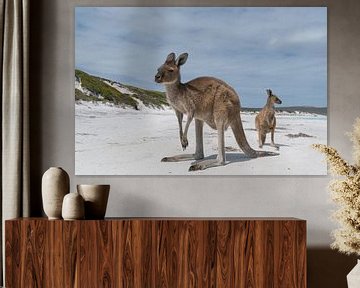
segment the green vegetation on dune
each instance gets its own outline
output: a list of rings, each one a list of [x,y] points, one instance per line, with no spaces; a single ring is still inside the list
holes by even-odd
[[[128,85],[121,85],[129,89],[133,94],[126,94],[119,91],[116,88],[112,87],[104,82],[105,81],[112,83],[116,83],[116,82],[88,74],[80,70],[76,69],[75,72],[75,77],[80,81],[82,86],[93,94],[89,96],[83,93],[79,90],[75,88],[75,100],[92,101],[102,101],[114,103],[116,105],[125,106],[129,106],[134,109],[138,109],[138,100],[140,100],[145,106],[153,108],[161,109],[165,106],[168,106],[166,99],[165,93],[156,91],[148,90]]]
[[[94,76],[88,74],[80,70],[75,70],[75,75],[81,82],[82,86],[88,90],[96,95],[105,98],[103,99],[118,105],[123,105],[130,106],[135,109],[137,108],[137,101],[133,99],[130,95],[121,93],[121,92],[103,82],[101,78]]]
[[[80,100],[85,101],[99,101],[100,99],[94,96],[87,95],[83,93],[83,92],[78,89],[75,89],[75,100],[78,101]]]
[[[167,106],[169,105],[166,99],[166,96],[164,92],[155,91],[151,90],[147,90],[140,88],[128,85],[123,85],[126,87],[134,93],[132,96],[140,100],[144,103],[145,106],[149,107],[151,106],[155,108],[163,108],[163,106]]]

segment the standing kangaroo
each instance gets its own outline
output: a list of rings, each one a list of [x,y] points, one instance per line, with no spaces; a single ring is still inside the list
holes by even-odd
[[[274,134],[276,126],[276,122],[274,104],[280,104],[283,102],[275,95],[274,95],[270,89],[266,90],[268,96],[267,103],[255,118],[255,125],[258,132],[258,137],[259,147],[260,149],[264,145],[267,133],[271,133],[271,146],[276,147],[274,140]]]
[[[254,150],[249,146],[245,136],[240,115],[240,100],[234,89],[224,82],[218,79],[211,77],[200,77],[192,80],[186,83],[181,83],[180,68],[186,61],[188,57],[188,53],[183,53],[176,60],[175,53],[170,53],[167,57],[163,65],[158,68],[158,72],[155,76],[155,82],[165,84],[167,101],[175,111],[178,120],[181,146],[185,150],[188,145],[187,135],[189,126],[194,117],[195,119],[196,147],[194,154],[182,154],[170,157],[166,157],[161,160],[163,162],[174,162],[188,160],[199,160],[190,166],[189,171],[201,170],[213,167],[220,166],[225,164],[225,155],[224,132],[229,126],[232,128],[237,143],[247,156],[254,158],[259,156],[278,155],[274,153]],[[204,160],[203,143],[203,124],[204,122],[217,131],[218,135],[218,154],[216,159],[210,159]],[[187,120],[184,131],[182,127],[183,114],[187,114]]]

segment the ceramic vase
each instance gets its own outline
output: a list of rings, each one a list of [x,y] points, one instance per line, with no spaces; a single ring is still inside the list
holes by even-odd
[[[77,186],[78,193],[82,196],[85,202],[85,219],[104,219],[106,212],[107,205],[110,188],[110,185],[100,185],[82,184]]]
[[[76,193],[70,193],[64,196],[62,208],[62,216],[64,220],[79,220],[84,219],[85,214],[84,207],[84,201],[81,195],[80,194],[75,192]]]
[[[64,196],[69,193],[69,176],[66,171],[59,167],[51,167],[43,174],[42,181],[42,192],[43,208],[45,213],[49,219],[61,219],[62,205]]]
[[[347,276],[347,278],[348,288],[359,288],[360,286],[360,259],[359,261],[358,259],[357,264],[350,272]]]

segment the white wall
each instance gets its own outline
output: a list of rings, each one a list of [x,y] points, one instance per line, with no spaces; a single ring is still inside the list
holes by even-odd
[[[330,243],[329,233],[334,226],[328,218],[332,208],[326,187],[331,177],[255,177],[222,177],[199,177],[195,176],[161,177],[156,176],[150,177],[74,177],[74,170],[74,31],[74,19],[73,8],[74,4],[87,5],[99,3],[110,6],[142,3],[166,6],[171,1],[97,1],[46,0],[33,3],[32,40],[31,96],[33,100],[32,107],[32,134],[33,186],[38,189],[41,175],[49,166],[61,166],[67,170],[71,176],[71,188],[75,189],[76,184],[85,183],[111,183],[111,195],[109,201],[107,216],[289,216],[302,218],[308,220],[308,243],[309,247],[326,246]],[[329,34],[328,38],[329,62],[329,96],[328,100],[329,114],[328,131],[329,143],[339,149],[348,160],[351,156],[351,145],[345,135],[345,131],[350,131],[354,119],[360,115],[360,11],[360,2],[355,0],[343,1],[301,1],[281,0],[267,1],[227,1],[220,2],[213,1],[197,2],[199,6],[231,4],[241,6],[263,6],[271,4],[271,6],[328,6]],[[190,0],[175,3],[193,5]]]

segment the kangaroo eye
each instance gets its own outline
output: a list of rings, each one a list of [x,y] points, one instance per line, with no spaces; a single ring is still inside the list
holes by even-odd
[[[169,72],[173,72],[175,70],[171,68],[172,69],[168,69]]]

